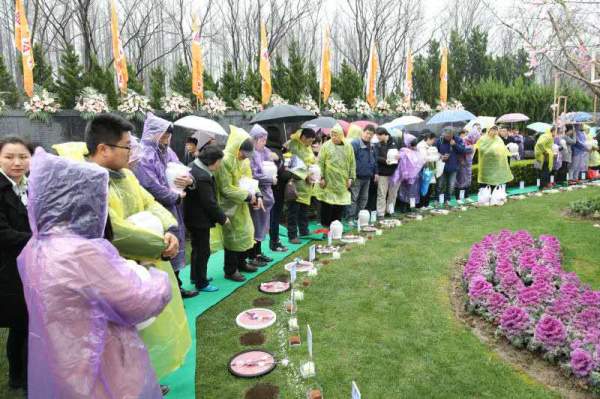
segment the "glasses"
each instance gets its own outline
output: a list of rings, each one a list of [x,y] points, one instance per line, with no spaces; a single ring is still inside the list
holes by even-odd
[[[105,144],[110,147],[124,149],[128,151],[131,151],[131,146],[124,146],[113,144]]]

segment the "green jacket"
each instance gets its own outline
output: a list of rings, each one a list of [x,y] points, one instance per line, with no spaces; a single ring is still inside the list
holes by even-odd
[[[298,131],[292,135],[288,147],[289,151],[294,155],[301,159],[308,168],[316,162],[316,159],[312,151],[312,148],[303,144],[300,140],[300,132]],[[306,182],[306,174],[296,175],[301,179],[295,179],[298,196],[296,202],[310,206],[311,198],[313,195],[314,185]]]
[[[334,205],[349,205],[351,202],[351,194],[346,185],[348,179],[354,180],[356,176],[356,170],[354,152],[352,146],[346,142],[340,145],[335,145],[330,139],[322,147],[318,158],[321,173],[326,185],[322,188],[317,184],[315,191],[317,199],[323,202]]]

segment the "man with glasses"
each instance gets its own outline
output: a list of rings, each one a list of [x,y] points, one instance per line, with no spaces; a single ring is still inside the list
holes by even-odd
[[[109,177],[108,213],[113,245],[118,249],[121,256],[140,262],[150,262],[169,274],[172,290],[172,300],[154,323],[139,332],[149,351],[152,364],[159,379],[180,367],[191,344],[191,338],[181,296],[177,294],[177,282],[170,265],[160,259],[170,259],[177,255],[179,248],[179,241],[175,234],[178,230],[177,222],[171,213],[155,200],[153,196],[142,187],[133,173],[128,168],[132,143],[131,132],[134,128],[128,121],[114,114],[102,114],[95,117],[86,127],[86,143],[89,154],[88,160],[108,169]],[[159,220],[165,233],[161,236],[151,229],[138,226],[128,218],[141,212],[148,212]],[[168,390],[163,386],[163,392]]]

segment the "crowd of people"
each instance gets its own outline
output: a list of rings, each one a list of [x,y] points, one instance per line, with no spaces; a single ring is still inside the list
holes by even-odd
[[[445,127],[439,137],[429,130],[418,136],[369,125],[362,129],[353,124],[347,132],[338,124],[325,134],[322,129],[301,128],[280,146],[268,140],[278,129],[255,124],[249,132],[232,126],[224,149],[212,141],[188,137],[183,163],[170,147],[173,123],[148,113],[139,142],[133,134],[134,126],[115,114],[98,115],[87,124],[84,143],[65,143],[53,146],[56,155],[37,149],[18,136],[0,139],[0,327],[8,327],[7,351],[10,388],[29,388],[29,397],[91,398],[160,398],[169,391],[157,381],[181,366],[192,342],[182,300],[220,290],[207,275],[207,266],[216,242],[224,249],[223,278],[239,282],[273,260],[263,253],[263,242],[268,239],[271,252],[288,252],[279,237],[284,215],[288,241],[295,245],[310,234],[309,215],[316,209],[325,232],[335,220],[356,223],[358,213],[370,206],[379,218],[420,207],[428,207],[433,200],[445,204],[469,191],[472,184],[472,167],[478,164],[477,182],[484,186],[500,186],[513,180],[509,162],[525,156],[525,138],[516,131],[492,126],[484,130],[477,123],[469,131]],[[598,141],[578,125],[554,127],[538,137],[533,151],[542,186],[581,178],[581,174],[600,167]],[[186,241],[191,243],[190,278],[196,290],[185,290],[179,273],[186,265]],[[172,176],[172,166],[184,171]]]

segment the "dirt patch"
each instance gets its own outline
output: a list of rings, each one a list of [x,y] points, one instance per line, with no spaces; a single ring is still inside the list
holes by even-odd
[[[305,288],[306,287],[310,286],[311,282],[310,279],[306,278],[304,278],[302,282],[302,284]]]
[[[261,332],[248,332],[240,337],[240,343],[243,345],[248,346],[252,346],[261,345],[265,343],[266,339],[265,335]]]
[[[273,299],[265,297],[259,297],[254,300],[253,303],[254,306],[260,306],[258,307],[265,306],[271,306],[275,303]]]
[[[563,374],[557,366],[549,363],[535,354],[524,349],[516,349],[505,337],[496,337],[495,332],[496,328],[482,318],[467,312],[465,305],[467,297],[462,285],[462,272],[466,259],[457,259],[453,265],[450,298],[455,316],[470,328],[474,334],[484,343],[491,347],[499,356],[503,360],[512,364],[516,369],[542,384],[556,391],[563,397],[571,399],[591,399],[599,397],[588,390],[586,385]]]
[[[279,387],[268,383],[260,383],[253,386],[253,387],[246,391],[244,398],[247,399],[275,399],[279,398]]]

